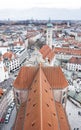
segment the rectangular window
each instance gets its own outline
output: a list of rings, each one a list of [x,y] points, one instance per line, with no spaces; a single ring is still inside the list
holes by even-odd
[[[20,102],[18,98],[17,99],[17,103],[20,104]]]
[[[65,96],[62,100],[62,105],[65,101]]]
[[[18,92],[16,92],[16,96],[18,97]]]
[[[63,92],[63,97],[65,94],[65,92]]]

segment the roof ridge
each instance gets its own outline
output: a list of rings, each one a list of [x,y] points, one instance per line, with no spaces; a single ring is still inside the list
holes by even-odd
[[[40,63],[39,69],[40,79],[40,116],[41,120],[40,118],[41,122],[41,130],[43,130],[43,125],[42,120],[43,116],[42,113],[43,115],[42,108],[42,90],[41,77],[42,75],[41,74],[42,68]]]
[[[27,102],[25,117],[24,123],[23,130],[29,129],[33,130],[31,129],[37,130],[37,129],[41,130],[45,130],[46,126],[49,130],[56,128],[56,130],[59,130],[57,116],[56,117],[55,103],[53,101],[53,97],[51,87],[46,77],[42,68],[41,63],[39,67],[39,68],[35,76],[31,86],[30,89]],[[52,107],[52,110],[51,111],[51,106],[54,107],[54,111]],[[56,124],[54,126],[54,122],[55,120]],[[55,114],[54,116],[51,114]],[[26,115],[30,114],[29,115],[29,116]],[[33,116],[32,114],[33,111]],[[37,117],[35,116],[38,115]]]
[[[41,63],[40,63],[38,68],[36,69],[37,71],[36,70],[33,79],[32,77],[32,82],[30,86],[30,88],[28,88],[28,94],[27,101],[25,107],[24,115],[23,119],[24,119],[22,123],[22,128],[23,128],[22,130],[52,130],[64,130],[62,129],[61,129],[63,126],[64,121],[62,121],[62,117],[60,115],[58,109],[57,111],[57,107],[58,107],[59,110],[59,106],[55,106],[57,105],[56,104],[53,94],[52,87],[50,84],[51,82],[47,79],[49,79],[51,74],[53,70],[55,71],[55,74],[59,72],[59,73],[61,72],[57,71],[59,69],[60,71],[60,68],[54,69],[54,68],[53,66],[51,70],[47,68],[49,68],[50,67],[46,67],[46,72],[44,66],[43,68]],[[64,128],[68,125],[69,124],[64,124]],[[29,72],[27,68],[27,73],[31,72],[30,71]],[[62,125],[58,124],[61,122],[62,122]],[[50,75],[49,76],[49,77],[46,76]],[[47,75],[46,73],[47,70]],[[65,120],[64,116],[63,117]],[[66,121],[65,123],[67,123]]]

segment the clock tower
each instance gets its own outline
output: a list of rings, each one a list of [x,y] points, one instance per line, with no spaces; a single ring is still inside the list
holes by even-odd
[[[46,43],[51,49],[52,47],[52,36],[53,26],[50,21],[49,19],[49,22],[47,24],[47,36]]]

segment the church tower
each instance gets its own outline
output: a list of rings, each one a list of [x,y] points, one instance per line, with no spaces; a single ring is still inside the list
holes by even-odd
[[[49,22],[47,24],[47,36],[46,43],[51,49],[52,47],[52,33],[53,27],[52,29],[53,26],[50,21],[49,19]]]

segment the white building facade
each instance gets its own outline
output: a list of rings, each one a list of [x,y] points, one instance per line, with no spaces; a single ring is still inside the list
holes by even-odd
[[[79,64],[67,63],[67,69],[70,70],[77,71],[81,71],[81,64]]]
[[[18,58],[19,61],[18,61],[20,65],[24,62],[27,56],[27,48],[25,49],[26,48],[21,48],[16,54]]]
[[[67,64],[68,65],[66,65],[68,70],[79,71],[81,71],[81,58],[76,57],[72,57]]]
[[[9,74],[11,71],[15,71],[16,69],[20,67],[19,60],[19,58],[13,58],[15,59],[5,61],[5,64],[8,69]]]
[[[77,33],[76,37],[74,38],[78,41],[81,42],[81,33]]]
[[[3,82],[4,80],[9,78],[8,72],[4,64],[3,65],[3,61],[0,61],[0,82]]]

